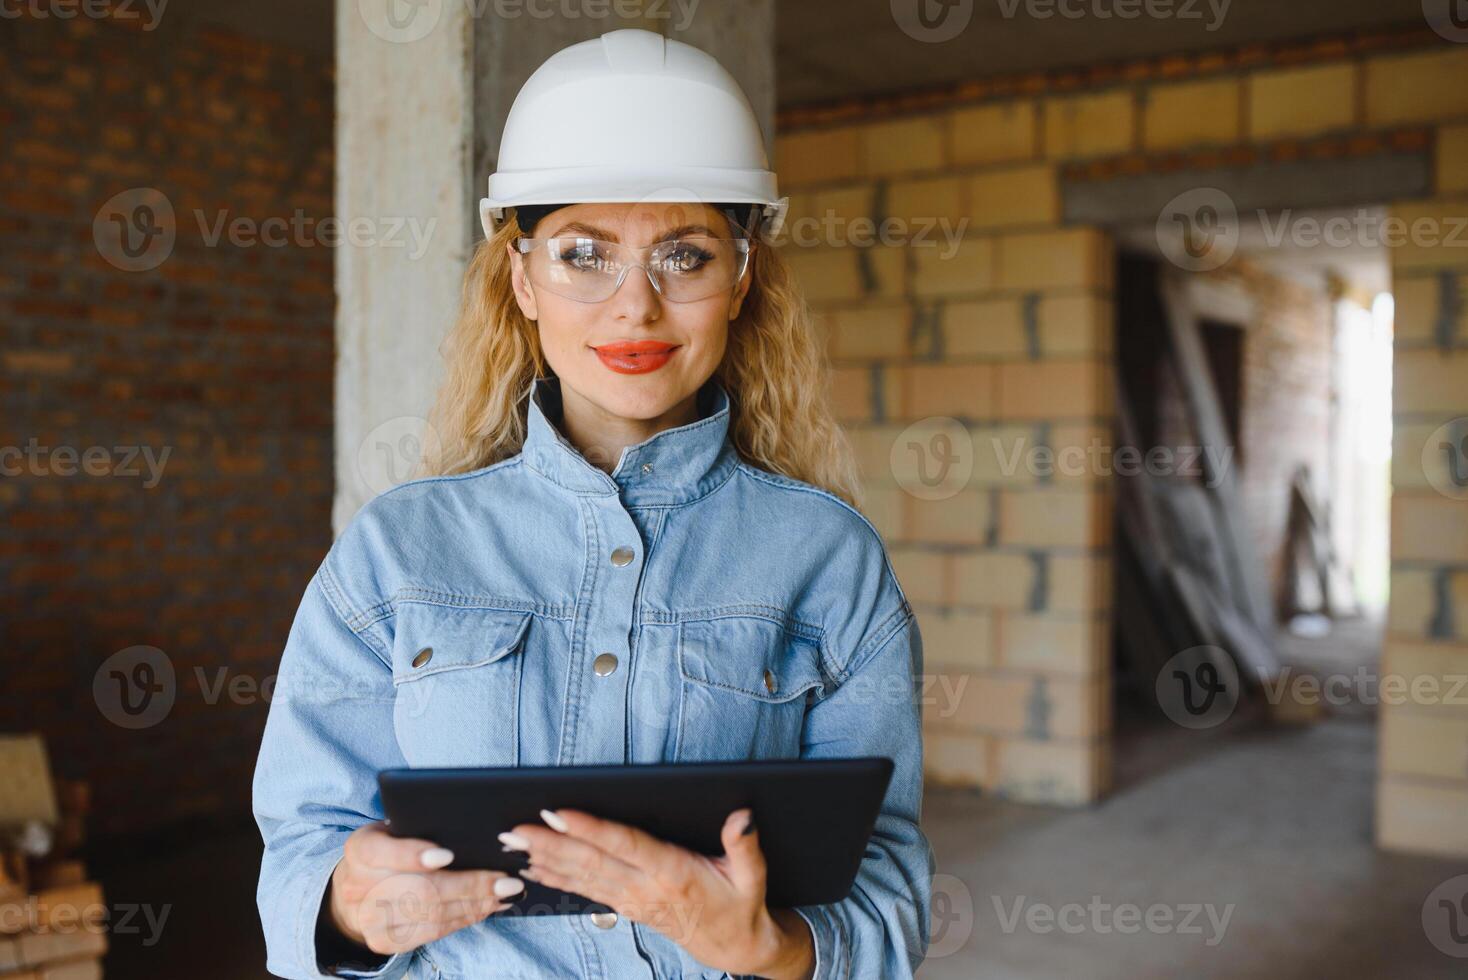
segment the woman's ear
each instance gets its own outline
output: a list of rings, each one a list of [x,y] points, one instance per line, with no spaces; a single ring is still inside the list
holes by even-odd
[[[758,246],[752,241],[750,245],[750,256],[743,275],[736,284],[731,301],[729,316],[731,322],[738,317],[743,302],[752,284],[754,265],[754,251]]]
[[[506,243],[506,248],[510,259],[512,287],[519,307],[524,315],[531,321],[538,321],[538,308],[535,297],[525,274],[523,255],[515,248],[514,243]]]

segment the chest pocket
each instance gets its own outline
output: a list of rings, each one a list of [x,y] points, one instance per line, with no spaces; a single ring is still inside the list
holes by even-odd
[[[520,696],[525,640],[533,614],[514,610],[466,609],[406,601],[398,606],[393,655],[393,677],[395,688],[394,723],[398,740],[410,767],[475,766],[511,766],[517,764]]]
[[[777,622],[754,616],[727,616],[682,622],[679,633],[678,652],[681,691],[676,758],[682,761],[799,758],[804,717],[810,699],[821,696],[825,688],[817,642],[790,632]]]

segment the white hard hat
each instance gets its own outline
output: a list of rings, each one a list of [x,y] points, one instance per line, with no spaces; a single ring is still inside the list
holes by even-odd
[[[775,173],[770,171],[759,124],[745,95],[729,72],[705,51],[646,30],[624,28],[565,48],[548,58],[523,85],[510,110],[500,144],[497,171],[488,178],[488,196],[480,201],[480,218],[488,237],[508,207],[598,202],[695,202],[760,205],[767,234],[778,235],[789,201],[778,197]]]

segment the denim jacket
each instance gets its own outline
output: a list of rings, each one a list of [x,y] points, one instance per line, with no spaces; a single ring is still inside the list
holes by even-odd
[[[382,816],[376,773],[394,767],[578,765],[886,755],[896,768],[853,889],[840,903],[797,908],[814,935],[818,978],[909,978],[927,951],[933,856],[919,823],[923,760],[916,684],[923,657],[917,623],[874,529],[858,512],[819,488],[753,467],[738,456],[729,437],[730,401],[713,379],[698,392],[702,417],[626,448],[611,475],[591,465],[559,432],[559,382],[540,378],[531,390],[526,440],[519,455],[470,473],[410,481],[377,496],[343,529],[306,588],[284,651],[254,779],[254,813],[266,844],[257,895],[272,973],[293,979],[343,975],[395,978],[723,978],[651,927],[611,915],[493,916],[453,934],[357,971],[324,972],[317,958],[315,928],[326,887],[350,831]]]

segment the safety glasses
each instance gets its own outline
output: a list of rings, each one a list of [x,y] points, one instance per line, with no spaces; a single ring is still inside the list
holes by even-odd
[[[615,294],[632,268],[641,268],[659,295],[672,302],[694,302],[733,288],[747,268],[750,251],[750,240],[689,236],[638,247],[587,237],[519,238],[517,248],[524,257],[531,284],[560,296],[584,303],[602,302]]]

